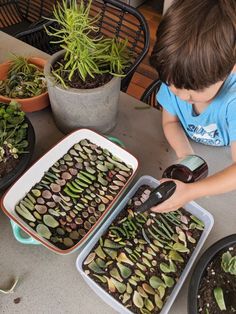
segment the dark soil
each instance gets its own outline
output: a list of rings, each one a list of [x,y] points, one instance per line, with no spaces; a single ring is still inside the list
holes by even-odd
[[[72,88],[81,89],[90,89],[102,86],[109,82],[113,77],[112,75],[108,73],[100,74],[94,74],[94,78],[87,76],[85,81],[82,80],[80,76],[78,71],[77,70],[70,81],[68,78],[70,72],[66,71],[64,71],[61,75],[66,85]],[[64,64],[66,63],[62,57],[54,66],[54,70],[57,70],[59,66],[59,63]]]
[[[222,254],[229,250],[232,256],[236,256],[236,244],[235,246],[225,249],[221,251],[215,256],[213,260],[208,266],[201,281],[199,290],[198,301],[198,312],[205,314],[223,314],[221,313],[227,314],[236,313],[236,276],[229,273],[224,272],[221,266],[221,260]],[[221,287],[224,293],[224,298],[226,307],[226,311],[221,311],[216,302],[213,292],[215,287]]]
[[[6,162],[0,162],[0,179],[2,178],[10,172],[16,167],[20,160],[20,158],[16,159],[12,156],[8,158]]]

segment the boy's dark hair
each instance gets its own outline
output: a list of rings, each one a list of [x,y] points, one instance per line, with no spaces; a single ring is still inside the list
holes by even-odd
[[[213,84],[226,78],[233,68],[236,62],[236,0],[175,0],[164,16],[157,30],[157,39],[150,58],[150,63],[158,72],[161,80],[169,84],[173,84],[176,88],[180,88],[195,90],[200,90],[208,87]]]

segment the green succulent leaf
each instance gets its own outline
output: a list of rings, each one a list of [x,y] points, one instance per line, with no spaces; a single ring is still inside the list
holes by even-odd
[[[136,291],[134,291],[133,298],[133,303],[134,303],[136,307],[141,308],[143,308],[144,304],[144,302],[142,296]]]
[[[213,292],[214,292],[214,296],[217,304],[221,311],[227,310],[226,309],[226,307],[224,299],[224,295],[223,291],[221,287],[216,287]]]
[[[232,275],[236,275],[236,256],[232,256],[229,251],[227,251],[222,255],[221,262],[221,266],[223,270],[227,273],[230,273]]]

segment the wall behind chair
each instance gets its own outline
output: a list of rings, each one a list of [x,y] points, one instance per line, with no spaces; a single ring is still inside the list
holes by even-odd
[[[163,13],[164,14],[171,4],[172,4],[173,0],[164,0],[164,4]]]
[[[121,1],[134,7],[137,7],[146,1],[144,0],[121,0]]]

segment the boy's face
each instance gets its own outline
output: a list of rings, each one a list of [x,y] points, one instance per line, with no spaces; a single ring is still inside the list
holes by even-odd
[[[196,90],[179,89],[172,85],[169,86],[170,90],[179,98],[192,104],[209,104],[215,97],[224,83],[224,81],[220,81],[216,83],[205,89],[196,91]]]

